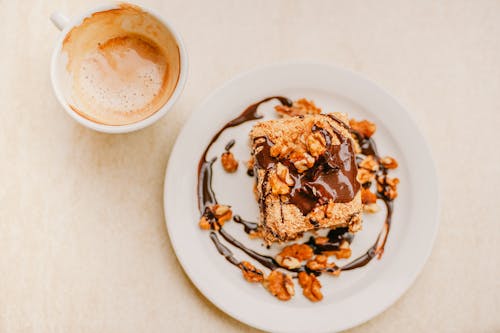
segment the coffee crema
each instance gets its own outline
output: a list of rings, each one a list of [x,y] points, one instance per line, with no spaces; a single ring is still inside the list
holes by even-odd
[[[66,70],[70,81],[70,107],[80,115],[94,122],[107,125],[123,125],[135,123],[149,117],[160,109],[168,100],[175,90],[180,74],[180,52],[174,36],[160,21],[138,7],[122,3],[118,8],[95,13],[83,20],[82,24],[73,28],[64,40],[62,50],[67,56]]]

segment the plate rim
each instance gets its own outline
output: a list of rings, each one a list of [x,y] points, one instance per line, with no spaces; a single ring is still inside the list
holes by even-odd
[[[420,260],[402,289],[400,293],[383,306],[379,307],[368,315],[359,315],[357,320],[352,321],[347,325],[342,325],[338,331],[342,331],[355,327],[372,319],[388,309],[408,291],[421,273],[431,254],[434,247],[439,228],[441,212],[441,190],[435,160],[430,145],[411,112],[401,104],[397,98],[376,82],[353,70],[337,65],[314,61],[284,61],[256,67],[240,72],[211,91],[191,113],[183,124],[181,129],[176,138],[169,156],[165,173],[163,199],[164,216],[169,239],[176,256],[177,260],[191,282],[203,296],[219,309],[240,322],[258,329],[269,331],[269,327],[262,325],[255,321],[250,321],[243,317],[236,311],[225,305],[210,293],[205,292],[205,288],[201,285],[188,266],[181,258],[179,246],[171,235],[170,222],[173,218],[167,210],[168,201],[167,186],[172,175],[168,173],[174,163],[172,158],[180,146],[179,141],[186,130],[186,125],[192,121],[200,113],[213,97],[233,84],[251,75],[281,67],[298,66],[313,66],[324,67],[328,70],[340,72],[357,80],[369,85],[383,95],[385,99],[389,99],[398,106],[399,111],[404,112],[420,136],[420,140],[424,143],[423,148],[429,159],[429,171],[432,175],[432,182],[436,189],[435,198],[436,208],[432,223],[433,228],[429,234],[429,245],[420,256]],[[326,328],[317,332],[332,332]]]

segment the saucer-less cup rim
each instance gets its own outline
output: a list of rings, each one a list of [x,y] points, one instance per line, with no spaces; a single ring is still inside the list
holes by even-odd
[[[72,28],[81,24],[84,19],[97,12],[118,8],[123,2],[114,2],[98,6],[86,11],[81,15],[69,20],[64,15],[57,11],[52,14],[50,18],[54,24],[61,32],[56,45],[53,51],[51,62],[51,80],[54,92],[59,102],[70,116],[82,125],[91,129],[101,132],[114,134],[132,132],[146,127],[152,124],[164,116],[172,107],[180,96],[184,87],[186,80],[188,68],[187,57],[184,45],[181,37],[171,24],[148,8],[141,5],[136,5],[162,23],[171,33],[174,37],[179,49],[180,67],[178,82],[172,94],[165,104],[157,111],[148,117],[139,121],[130,124],[122,125],[107,125],[94,122],[76,113],[69,105],[59,86],[59,81],[57,78],[57,63],[59,55],[62,50],[63,41]]]

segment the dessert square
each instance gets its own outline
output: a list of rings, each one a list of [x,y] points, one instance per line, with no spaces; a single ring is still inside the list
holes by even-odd
[[[293,240],[307,231],[323,228],[349,227],[350,231],[355,232],[361,229],[361,215],[362,207],[360,185],[357,179],[357,169],[353,141],[349,131],[348,120],[344,114],[335,113],[331,114],[309,114],[259,122],[251,129],[250,136],[257,194],[260,210],[260,224],[264,240],[269,243]]]

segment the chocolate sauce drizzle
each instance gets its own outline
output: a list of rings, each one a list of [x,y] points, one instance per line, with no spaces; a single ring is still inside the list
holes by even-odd
[[[326,129],[316,126],[312,130],[320,133],[324,136],[327,147],[327,151],[322,158],[317,161],[318,166],[302,175],[297,172],[294,166],[287,161],[279,161],[284,164],[290,169],[296,185],[292,190],[290,202],[296,205],[306,214],[316,206],[318,199],[324,197],[340,202],[350,202],[361,186],[357,181],[346,181],[337,176],[332,178],[331,174],[338,174],[340,169],[345,171],[347,178],[351,180],[356,178],[357,171],[356,160],[363,157],[355,156],[348,138],[344,137],[334,126],[329,127],[340,141],[340,145],[332,145],[330,133]],[[198,163],[198,205],[200,214],[205,214],[210,210],[206,208],[218,203],[212,187],[212,166],[216,159],[207,160],[206,156],[209,150],[225,130],[249,121],[261,119],[262,115],[257,114],[258,106],[275,98],[283,105],[292,106],[292,101],[284,96],[271,96],[251,105],[238,116],[226,124],[214,135],[205,149]],[[375,242],[364,254],[341,267],[331,267],[322,272],[346,271],[365,266],[375,257],[381,258],[390,229],[393,209],[393,201],[378,191],[377,196],[384,202],[387,209],[384,225]],[[259,253],[248,248],[220,227],[218,231],[223,239],[269,269],[274,270],[278,268],[285,269],[294,272],[305,271],[320,275],[320,271],[312,271],[304,265],[297,269],[288,269],[279,265],[274,258]],[[316,254],[340,250],[340,244],[346,239],[350,244],[355,236],[345,228],[337,228],[329,231],[327,237],[329,242],[318,244],[313,236],[305,244],[309,245]],[[376,159],[380,160],[374,138],[367,138],[352,129],[344,122],[331,114],[327,116],[354,134],[358,139],[363,155],[374,155]],[[256,162],[262,169],[270,169],[277,161],[268,153],[273,144],[264,136],[257,147],[261,146],[264,154],[256,154]],[[231,250],[220,241],[215,231],[210,231],[210,237],[218,252],[232,264],[239,267],[241,263],[234,256]],[[233,219],[236,223],[242,224],[246,233],[250,233],[258,229],[258,223],[242,219],[239,215],[235,215]],[[233,139],[226,146],[226,152],[235,144]],[[387,170],[380,165],[382,175],[387,176]],[[260,200],[261,209],[265,209],[265,200]],[[263,182],[267,182],[267,171]],[[334,185],[341,182],[342,186]]]
[[[233,221],[237,223],[242,224],[244,227],[244,231],[248,234],[250,234],[252,232],[256,232],[258,229],[258,223],[246,220],[242,218],[238,215],[236,215],[233,217]]]
[[[206,209],[208,207],[217,203],[217,200],[212,185],[212,177],[213,171],[212,166],[216,160],[216,157],[215,157],[209,161],[203,161],[203,163],[199,164],[198,175],[198,204],[199,210],[203,213]]]
[[[345,271],[350,270],[364,266],[370,262],[373,258],[378,257],[379,260],[382,257],[392,221],[393,207],[393,200],[384,195],[386,185],[385,184],[383,190],[377,192],[377,197],[383,201],[386,207],[386,215],[383,227],[374,244],[361,256],[340,268]],[[352,129],[350,130],[356,137],[359,143],[361,150],[361,154],[365,156],[373,155],[377,161],[381,161],[375,142],[372,137],[366,138],[358,132]],[[384,178],[384,183],[388,173],[388,170],[381,164],[379,164],[380,172]],[[368,183],[365,187],[369,188],[372,183]]]
[[[352,129],[351,128],[351,133],[355,135],[359,143],[361,150],[361,154],[365,156],[372,155],[373,155],[378,159],[380,159],[375,141],[370,137],[371,138],[366,138],[358,132]]]
[[[225,148],[224,148],[226,152],[229,152],[231,148],[235,145],[235,140],[233,139],[231,140],[226,144]]]
[[[393,201],[389,200],[386,198],[382,198],[386,206],[387,210],[386,218],[381,232],[380,232],[374,245],[373,245],[367,250],[365,254],[359,257],[347,264],[340,268],[345,271],[354,269],[360,267],[362,267],[369,263],[373,258],[378,257],[379,260],[382,256],[387,238],[390,228],[393,209]]]
[[[210,238],[214,244],[219,253],[223,256],[232,264],[236,266],[239,266],[240,262],[235,258],[231,250],[223,244],[222,244],[218,238],[216,233],[212,231],[210,233]]]
[[[328,238],[328,242],[321,244],[316,244],[316,238],[311,236],[308,241],[304,243],[312,248],[315,254],[321,254],[324,252],[335,251],[339,251],[341,243],[345,240],[351,243],[354,237],[353,233],[349,232],[347,227],[341,227],[339,228],[333,229],[329,231],[326,237]]]
[[[258,107],[263,103],[267,102],[273,99],[277,99],[282,105],[291,106],[293,102],[289,99],[281,96],[273,96],[264,99],[247,107],[239,116],[233,119],[226,124],[214,135],[202,154],[198,164],[198,206],[201,213],[203,213],[207,207],[217,203],[217,200],[214,192],[212,188],[212,166],[216,159],[216,157],[208,162],[206,158],[208,151],[226,129],[237,126],[241,124],[249,121],[261,119],[262,115],[257,114]]]
[[[249,249],[233,237],[222,228],[220,228],[219,233],[227,242],[240,249],[248,255],[263,265],[271,270],[273,270],[281,267],[276,261],[275,259],[269,256],[263,255],[253,250]]]

